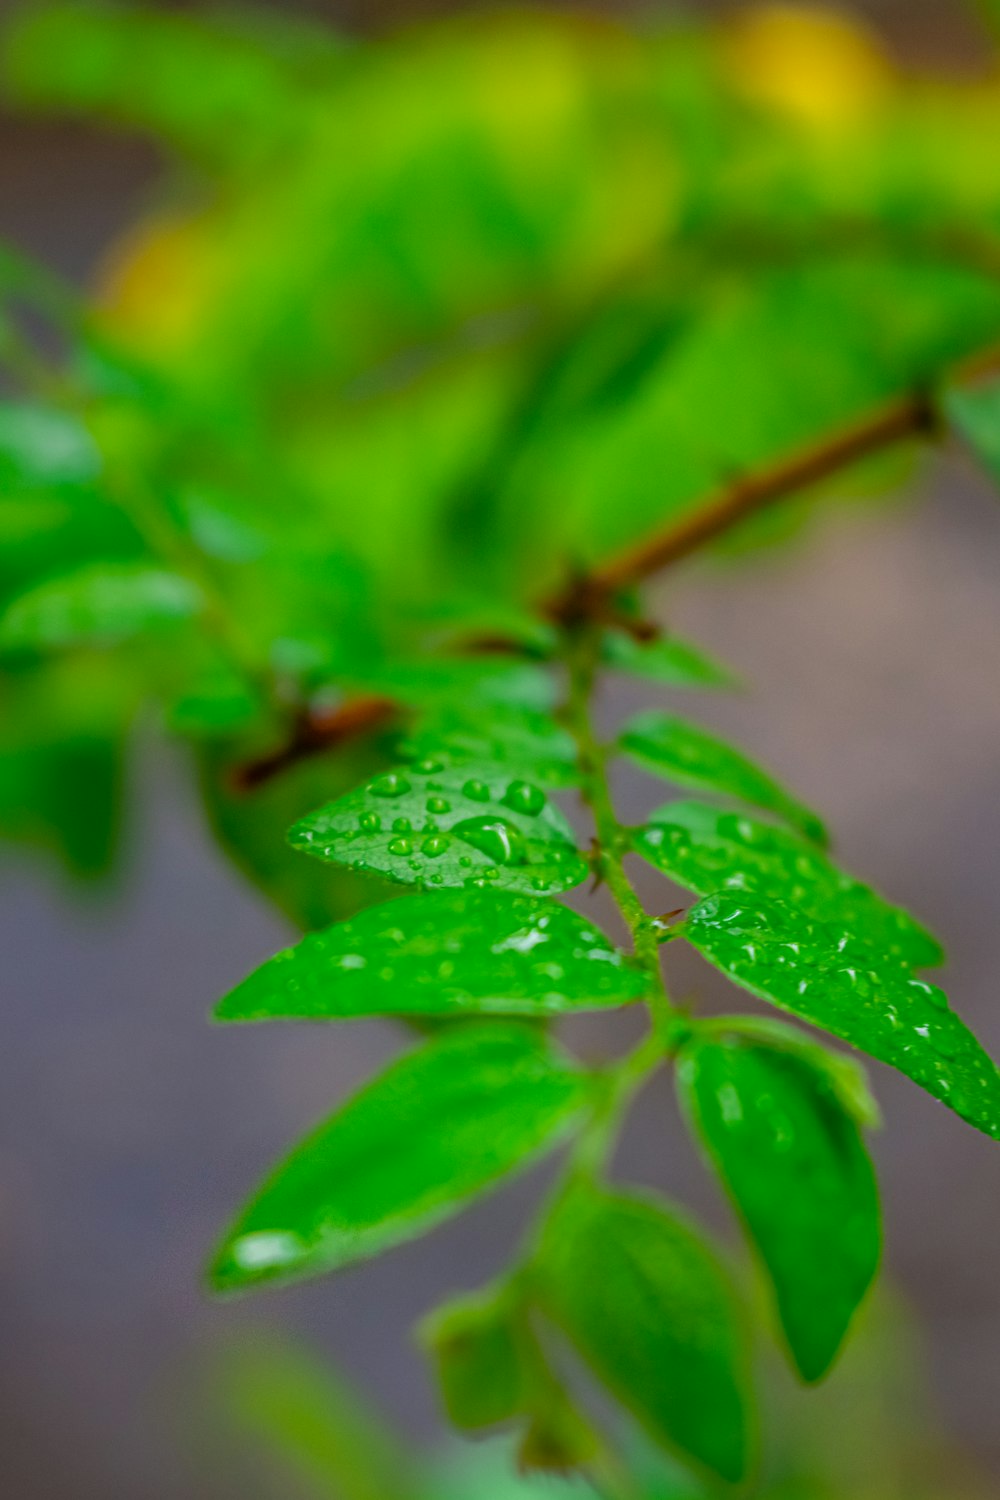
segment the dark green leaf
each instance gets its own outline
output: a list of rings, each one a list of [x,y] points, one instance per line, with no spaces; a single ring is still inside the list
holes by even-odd
[[[748,1472],[750,1442],[747,1360],[740,1317],[724,1270],[698,1234],[673,1213],[646,1199],[582,1188],[573,1192],[555,1215],[546,1238],[540,1270],[542,1303],[617,1397],[634,1412],[653,1437],[734,1482]]]
[[[876,1273],[880,1252],[880,1220],[875,1176],[855,1121],[844,1109],[826,1068],[816,1068],[801,1052],[767,1047],[739,1036],[696,1038],[680,1055],[677,1078],[683,1104],[727,1188],[770,1277],[791,1353],[804,1379],[814,1382],[825,1374],[841,1346],[855,1312]]]
[[[816,814],[787,792],[765,771],[736,749],[702,728],[683,719],[657,711],[642,713],[628,722],[619,738],[622,749],[641,766],[679,785],[718,792],[753,804],[778,814],[812,842],[825,846],[829,839],[823,824]]]
[[[787,903],[724,891],[696,904],[682,928],[683,935],[708,959],[746,989],[815,1024],[906,1074],[974,1126],[1000,1140],[1000,1073],[937,987],[910,977],[896,963],[873,969],[871,948],[852,935],[848,927],[814,921]]]
[[[89,644],[112,644],[155,626],[189,618],[199,609],[199,592],[188,580],[164,571],[140,565],[107,563],[89,566],[70,575],[49,579],[14,600],[0,618],[0,646],[9,650],[47,648]]]
[[[353,919],[311,935],[264,964],[221,1001],[215,1015],[222,1020],[255,1020],[278,1016],[323,1019],[365,1015],[443,1015],[484,1013],[541,1015],[622,1005],[640,998],[647,987],[643,976],[594,926],[568,908],[552,900],[483,890],[454,890],[416,895],[368,909]]]
[[[569,825],[540,789],[489,763],[447,767],[440,760],[426,760],[383,775],[294,825],[289,836],[292,845],[316,856],[386,876],[399,883],[439,886],[478,886],[543,893],[569,889],[587,877],[587,865],[575,849]]]
[[[421,1340],[433,1359],[449,1420],[462,1429],[477,1430],[509,1421],[524,1411],[527,1398],[525,1356],[531,1353],[530,1334],[522,1325],[523,1316],[518,1298],[507,1287],[471,1294],[445,1304],[424,1321],[420,1330]]]
[[[498,1179],[555,1145],[587,1098],[587,1079],[533,1027],[472,1024],[443,1034],[391,1066],[306,1139],[267,1180],[225,1238],[211,1266],[211,1282],[218,1291],[234,1291],[267,1281],[285,1281],[325,1272],[370,1257],[428,1230],[492,1187]]]
[[[747,815],[719,809],[698,802],[674,802],[652,813],[649,826],[637,832],[634,848],[677,883],[704,896],[724,888],[754,896],[786,900],[817,920],[834,922],[868,945],[881,965],[890,957],[911,968],[938,965],[944,957],[939,942],[905,911],[886,902],[871,889],[840,870],[824,854],[792,832]]]
[[[611,669],[681,688],[713,688],[734,686],[736,679],[730,671],[696,646],[673,635],[661,636],[641,641],[625,631],[609,629],[601,639],[601,659]]]

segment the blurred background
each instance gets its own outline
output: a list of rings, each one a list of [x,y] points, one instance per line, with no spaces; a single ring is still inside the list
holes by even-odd
[[[442,1430],[435,1399],[407,1329],[445,1290],[478,1283],[501,1262],[538,1187],[533,1179],[507,1189],[435,1235],[347,1275],[244,1303],[211,1305],[198,1286],[205,1251],[261,1169],[398,1045],[390,1028],[362,1022],[320,1034],[292,1026],[213,1030],[205,1016],[218,995],[286,940],[292,929],[220,853],[207,831],[189,761],[146,733],[129,773],[125,853],[110,887],[79,893],[38,861],[7,858],[0,872],[4,1035],[0,1063],[0,1490],[14,1500],[156,1500],[270,1493],[257,1473],[230,1471],[206,1438],[198,1372],[216,1342],[261,1325],[299,1332],[374,1397],[398,1432],[432,1445]],[[685,568],[655,600],[677,626],[736,667],[749,691],[698,705],[702,718],[743,741],[828,816],[844,863],[932,923],[951,954],[944,985],[993,1055],[1000,1054],[998,875],[1000,871],[1000,511],[989,485],[960,453],[944,449],[901,501],[830,507],[789,544]],[[918,1330],[902,1364],[926,1363],[929,1396],[911,1414],[914,1451],[937,1424],[950,1435],[949,1472],[978,1467],[985,1494],[1000,1493],[1000,1281],[996,1274],[1000,1211],[995,1148],[898,1076],[873,1070],[888,1127],[873,1142],[887,1208],[888,1271]],[[169,152],[126,119],[84,119],[85,110],[33,107],[23,79],[0,114],[0,235],[75,283],[123,305],[122,238],[171,199]],[[969,79],[984,67],[985,43],[970,11],[925,0],[873,0],[858,6],[906,68]],[[623,1174],[667,1188],[729,1235],[729,1219],[684,1139],[665,1086],[644,1097],[620,1159]],[[362,2],[273,7],[330,22],[345,36],[376,36],[412,19],[471,6]],[[634,771],[621,782],[625,809],[638,815],[656,791]],[[843,1397],[815,1395],[793,1402],[793,1421],[812,1422],[825,1399],[844,1424]],[[621,686],[605,705],[609,716],[646,703],[649,694]],[[678,981],[721,996],[720,986],[691,960]],[[578,1035],[585,1050],[617,1045],[595,1022]],[[617,4],[606,9],[646,25],[653,6]],[[851,1495],[881,1494],[858,1474]],[[849,1357],[833,1384],[854,1380]]]

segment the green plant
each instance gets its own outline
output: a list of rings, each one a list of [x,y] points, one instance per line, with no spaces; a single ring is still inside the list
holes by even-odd
[[[422,1039],[300,1146],[248,1206],[218,1250],[210,1275],[223,1292],[334,1270],[425,1231],[551,1148],[569,1146],[560,1180],[509,1275],[433,1315],[423,1333],[458,1426],[516,1425],[525,1466],[589,1470],[620,1489],[615,1456],[567,1378],[557,1332],[656,1440],[732,1483],[752,1471],[754,1436],[744,1317],[723,1261],[676,1208],[610,1185],[606,1166],[634,1092],[658,1069],[672,1069],[692,1133],[727,1188],[767,1276],[792,1363],[806,1382],[831,1366],[879,1263],[879,1209],[863,1135],[875,1112],[859,1068],[787,1024],[753,1015],[702,1017],[667,993],[660,950],[687,943],[741,988],[904,1073],[987,1135],[1000,1136],[1000,1074],[924,971],[943,956],[924,926],[834,864],[821,818],[739,751],[689,721],[652,708],[604,742],[593,705],[606,673],[627,672],[664,688],[725,687],[728,672],[646,615],[645,580],[717,543],[745,551],[806,522],[801,497],[844,477],[865,491],[900,478],[883,454],[956,430],[999,469],[1000,180],[984,141],[1000,122],[995,85],[914,84],[845,23],[805,21],[815,85],[802,106],[800,23],[768,14],[726,34],[687,24],[645,36],[543,16],[455,22],[355,50],[312,28],[47,4],[25,14],[7,39],[6,87],[22,107],[74,109],[151,133],[182,157],[173,209],[123,252],[92,309],[12,250],[0,262],[0,355],[17,390],[0,411],[5,715],[0,817],[11,838],[54,846],[73,870],[93,874],[112,860],[126,743],[144,713],[190,747],[211,822],[235,859],[308,934],[221,1001],[220,1020],[396,1016]],[[631,1054],[586,1068],[549,1034],[559,1015],[645,1006],[648,1034]],[[669,802],[637,829],[621,824],[607,774],[617,756],[710,799]],[[636,855],[698,899],[664,915],[643,910],[628,872]],[[555,899],[592,878],[614,898],[621,942]],[[565,793],[590,811],[581,843],[557,802]],[[759,46],[776,34],[792,58],[761,72]],[[153,89],[139,63],[156,57],[164,69]]]

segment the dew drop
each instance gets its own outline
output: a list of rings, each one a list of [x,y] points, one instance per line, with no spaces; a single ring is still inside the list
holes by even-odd
[[[381,819],[379,815],[373,812],[366,812],[361,814],[358,820],[359,830],[367,832],[377,831],[381,826]]]
[[[372,795],[389,798],[393,798],[403,795],[411,790],[410,784],[404,776],[394,772],[389,772],[378,777],[368,785],[367,791]]]
[[[388,852],[393,855],[399,857],[404,857],[410,855],[413,847],[410,839],[402,837],[398,837],[390,841],[388,848]]]
[[[393,820],[392,827],[393,831],[401,833],[407,833],[412,831],[412,824],[410,819],[405,817],[399,817]]]
[[[426,804],[426,809],[428,813],[435,814],[447,814],[451,809],[451,804],[446,798],[436,795],[428,798]]]
[[[524,862],[524,839],[517,828],[500,818],[483,817],[466,819],[455,825],[453,832],[489,858],[499,864],[510,865]]]
[[[505,805],[513,810],[531,815],[537,815],[544,807],[547,800],[545,794],[537,787],[525,781],[515,780],[508,787],[502,799]]]
[[[486,783],[476,779],[470,779],[464,783],[462,790],[464,795],[471,800],[482,802],[490,801],[490,791]]]
[[[424,775],[429,775],[437,773],[444,769],[444,763],[437,759],[430,757],[419,760],[412,768],[417,772]]]
[[[435,858],[445,853],[451,841],[447,838],[439,835],[433,835],[424,839],[420,847],[421,853],[430,858]]]

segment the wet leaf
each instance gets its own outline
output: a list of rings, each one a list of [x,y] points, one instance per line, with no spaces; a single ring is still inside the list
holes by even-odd
[[[190,618],[197,610],[201,599],[194,585],[180,576],[140,564],[95,564],[68,575],[49,579],[13,600],[0,619],[0,648],[15,650],[113,644],[151,628]]]
[[[938,941],[903,909],[890,905],[870,888],[839,869],[828,857],[792,832],[745,814],[722,810],[697,802],[674,802],[651,814],[649,825],[635,835],[634,846],[638,852],[677,883],[703,896],[724,889],[754,897],[784,899],[817,920],[835,922],[869,947],[881,966],[890,958],[912,968],[938,965],[944,957]]]
[[[482,890],[453,890],[416,895],[370,908],[353,919],[310,935],[264,964],[221,1001],[215,1013],[219,1020],[254,1020],[278,1017],[329,1019],[365,1015],[453,1015],[482,1013],[544,1015],[622,1005],[641,997],[647,986],[643,975],[590,922],[553,900]]]
[[[631,1409],[654,1438],[733,1482],[742,1479],[749,1466],[750,1434],[747,1358],[741,1321],[726,1274],[706,1242],[674,1212],[647,1198],[580,1188],[569,1196],[550,1222],[539,1271],[541,1302],[616,1396]]]
[[[791,1354],[804,1380],[816,1381],[826,1373],[841,1347],[855,1312],[876,1274],[880,1251],[880,1218],[874,1173],[854,1119],[844,1109],[828,1069],[815,1066],[803,1051],[768,1047],[744,1036],[697,1037],[680,1054],[677,1075],[682,1103],[736,1207],[770,1277]]]
[[[312,1134],[273,1172],[227,1234],[212,1263],[209,1279],[217,1291],[237,1291],[263,1282],[286,1281],[330,1271],[370,1257],[429,1230],[560,1139],[587,1098],[587,1079],[534,1028],[514,1025],[472,1024],[448,1031],[389,1067]]]
[[[679,785],[712,791],[740,799],[778,814],[812,842],[825,846],[828,838],[824,825],[817,815],[781,787],[770,775],[738,750],[704,729],[681,718],[656,711],[637,715],[626,725],[620,737],[620,746],[628,756],[646,769]]]
[[[383,875],[399,883],[439,886],[464,886],[544,893],[569,889],[585,879],[589,868],[574,847],[569,826],[541,789],[490,763],[471,763],[452,768],[432,758],[385,774],[297,823],[288,835],[293,846],[315,856]]]
[[[702,900],[690,911],[682,935],[738,984],[900,1070],[981,1131],[1000,1140],[1000,1072],[936,986],[911,977],[895,963],[873,968],[871,947],[857,939],[847,927],[814,921],[788,904],[733,892],[722,892]]]
[[[511,775],[538,782],[544,786],[563,787],[575,785],[579,779],[576,748],[571,736],[547,713],[514,705],[482,705],[474,703],[454,703],[423,716],[415,732],[407,739],[404,752],[416,759],[440,759],[451,766],[480,761],[508,767]]]

